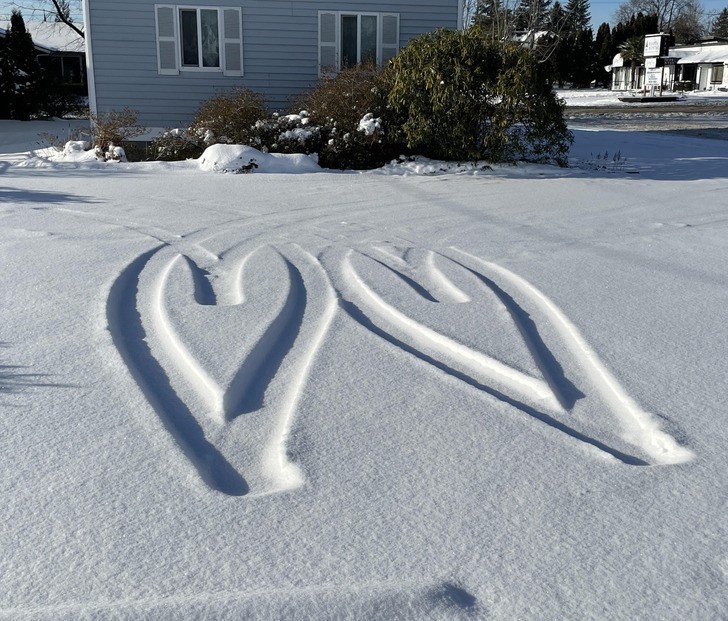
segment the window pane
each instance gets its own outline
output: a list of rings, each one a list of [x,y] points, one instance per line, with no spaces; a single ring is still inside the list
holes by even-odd
[[[361,57],[360,62],[363,64],[376,64],[377,56],[376,52],[377,46],[377,16],[361,16]]]
[[[720,83],[723,81],[724,69],[724,65],[714,65],[712,71],[712,82],[716,83]]]
[[[349,67],[354,65],[358,62],[357,53],[357,15],[345,15],[341,17],[341,61],[342,67]]]
[[[185,66],[199,66],[197,24],[197,10],[180,10],[181,30],[182,64]]]
[[[204,67],[220,67],[219,40],[218,15],[218,10],[201,10],[202,59],[202,63]]]
[[[65,57],[63,60],[63,73],[64,81],[73,84],[77,84],[82,82],[81,65],[81,59],[78,57]]]

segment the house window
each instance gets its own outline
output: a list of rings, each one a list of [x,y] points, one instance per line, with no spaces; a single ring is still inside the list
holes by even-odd
[[[218,9],[179,9],[180,38],[182,67],[215,68],[220,68],[220,41]]]
[[[722,83],[724,74],[724,67],[723,63],[718,65],[713,65],[712,69],[711,78],[711,83]]]
[[[169,5],[155,5],[158,60],[158,70],[160,74],[176,75],[183,71],[222,71],[223,75],[242,76],[242,12],[240,7],[196,7]]]
[[[336,73],[343,68],[365,63],[384,64],[399,51],[399,15],[392,13],[372,13],[336,12],[320,11],[319,16],[319,75]]]
[[[342,67],[349,67],[359,64],[377,64],[377,49],[378,15],[355,15],[341,14],[341,39],[339,49]]]
[[[83,85],[83,74],[81,57],[75,55],[49,54],[44,54],[37,57],[40,65],[52,78],[60,80],[62,84],[71,85]]]

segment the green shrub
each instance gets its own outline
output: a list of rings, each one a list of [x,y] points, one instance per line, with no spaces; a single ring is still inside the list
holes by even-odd
[[[239,88],[227,93],[217,95],[201,104],[198,110],[188,133],[202,137],[205,144],[209,145],[217,143],[240,144],[249,144],[253,134],[252,129],[258,121],[266,119],[269,113],[262,95],[249,89]]]
[[[425,155],[440,159],[460,160],[485,158],[494,161],[525,159],[529,161],[554,161],[564,166],[571,137],[563,120],[563,108],[549,88],[541,67],[531,52],[517,44],[491,42],[475,27],[462,32],[440,30],[414,39],[393,59],[385,73],[390,111],[401,126],[408,147]]]
[[[502,62],[496,85],[496,93],[500,99],[495,108],[492,125],[484,140],[485,152],[497,160],[522,160],[540,162],[554,162],[561,166],[567,166],[568,150],[574,139],[563,118],[564,103],[557,98],[545,76],[543,67],[530,51],[517,45],[509,45],[502,48],[501,55]]]

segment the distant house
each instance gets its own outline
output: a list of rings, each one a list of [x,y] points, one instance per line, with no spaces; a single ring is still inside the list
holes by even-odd
[[[648,59],[635,68],[635,84],[631,82],[632,69],[629,63],[624,62],[620,54],[616,55],[611,66],[613,90],[627,90],[631,88],[642,89],[646,86],[655,86],[655,81],[649,79],[651,74],[658,75],[657,86],[661,83],[664,90],[728,90],[728,39],[712,39],[689,45],[680,45],[669,48],[667,55],[654,59]]]
[[[66,86],[70,87],[75,94],[83,96],[87,95],[87,80],[85,46],[84,39],[64,24],[53,22],[41,22],[27,21],[24,25],[32,38],[40,65],[47,70],[50,76]],[[6,32],[5,28],[0,28],[0,37],[4,37]]]
[[[302,92],[311,88],[321,76],[333,73],[348,65],[369,61],[383,64],[412,38],[440,27],[456,29],[462,26],[463,0],[238,0],[223,6],[208,0],[199,0],[193,4],[162,4],[147,0],[126,0],[122,2],[84,1],[91,109],[99,113],[128,107],[138,112],[140,122],[148,126],[179,126],[189,122],[201,102],[218,92],[237,87],[246,87],[261,93],[273,109],[284,109]]]

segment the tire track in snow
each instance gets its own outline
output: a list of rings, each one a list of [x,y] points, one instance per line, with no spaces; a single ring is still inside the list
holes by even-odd
[[[85,619],[89,617],[107,619],[171,619],[186,618],[203,619],[230,618],[229,613],[232,604],[243,608],[238,619],[263,618],[269,619],[300,618],[301,610],[316,616],[304,618],[326,619],[382,618],[382,610],[388,611],[388,618],[404,619],[429,618],[433,611],[438,611],[436,618],[471,619],[481,611],[478,599],[466,589],[449,580],[431,580],[424,577],[418,580],[406,579],[341,584],[337,582],[277,587],[273,586],[224,591],[200,592],[177,594],[151,594],[138,598],[101,599],[80,603],[29,604],[0,609],[0,619]],[[291,610],[299,611],[299,615],[291,617]]]
[[[428,251],[426,259],[426,267],[433,281],[440,292],[440,296],[454,303],[468,303],[473,299],[451,282],[437,266],[435,262],[435,253],[432,251]]]
[[[597,390],[609,405],[623,427],[623,440],[640,448],[657,464],[675,464],[690,461],[695,457],[692,451],[678,444],[676,440],[662,430],[653,416],[642,409],[626,392],[614,376],[601,361],[596,353],[588,344],[578,329],[551,300],[529,282],[502,266],[479,258],[455,247],[451,247],[452,251],[470,260],[501,277],[515,289],[520,291],[530,299],[532,303],[540,309],[558,332],[576,360],[582,367]]]
[[[170,274],[183,255],[176,254],[163,268],[155,283],[151,319],[155,334],[159,337],[167,351],[182,374],[195,389],[206,405],[213,417],[220,423],[224,423],[225,415],[223,403],[224,392],[217,382],[212,378],[198,361],[189,351],[171,323],[164,301],[164,292],[167,287]],[[188,267],[194,264],[189,257],[185,257]]]
[[[456,261],[455,263],[472,274],[494,293],[506,309],[540,371],[563,410],[572,410],[576,401],[586,396],[578,390],[566,376],[561,365],[544,342],[541,336],[537,325],[526,310],[519,305],[511,295],[486,276]]]

